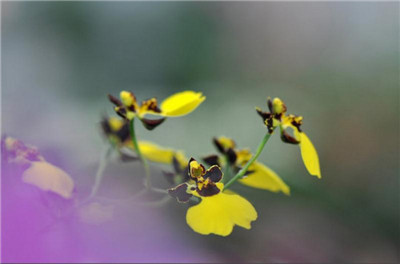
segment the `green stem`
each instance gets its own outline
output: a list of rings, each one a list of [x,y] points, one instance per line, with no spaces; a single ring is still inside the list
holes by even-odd
[[[223,181],[227,181],[230,176],[230,165],[229,160],[227,155],[224,155],[225,160],[225,164],[224,173]]]
[[[254,163],[261,153],[265,145],[269,139],[272,134],[273,133],[267,133],[259,145],[257,149],[256,153],[247,163],[229,182],[225,184],[224,189],[225,190],[237,180],[244,176],[250,166]]]
[[[140,150],[139,145],[137,141],[136,134],[135,135],[134,121],[135,119],[133,118],[130,122],[130,135],[136,152],[141,160],[144,167],[145,172],[146,176],[146,186],[147,190],[150,190],[152,188],[150,175],[150,171],[149,166],[147,161],[142,154]]]
[[[95,196],[100,186],[103,176],[104,170],[108,162],[108,158],[111,153],[112,149],[112,146],[108,146],[107,144],[101,154],[101,155],[98,168],[95,177],[95,181],[90,195],[89,198],[91,198]]]

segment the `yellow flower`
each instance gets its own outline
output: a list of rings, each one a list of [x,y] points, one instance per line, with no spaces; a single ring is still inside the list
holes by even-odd
[[[287,195],[290,195],[290,189],[276,173],[265,165],[257,161],[255,161],[249,168],[247,172],[243,178],[239,179],[239,182],[250,187],[277,192],[282,192]],[[236,174],[250,159],[254,155],[247,149],[236,149],[236,143],[232,139],[225,137],[214,138],[213,141],[216,147],[221,154],[226,156],[228,163],[224,166],[231,166]],[[217,155],[212,155],[207,157],[203,158],[206,163],[210,165],[220,165],[221,160]]]
[[[219,167],[215,165],[206,170],[202,164],[191,158],[188,166],[190,179],[188,182],[181,184],[174,188],[169,190],[169,194],[174,197],[180,202],[187,202],[194,195],[201,199],[200,203],[189,208],[186,215],[187,224],[196,232],[204,235],[213,234],[224,236],[228,236],[232,231],[234,226],[237,225],[247,229],[251,229],[251,222],[257,220],[257,213],[251,203],[239,195],[229,191],[223,191],[224,184],[220,183],[223,175]]]
[[[314,146],[306,134],[302,131],[301,127],[303,118],[302,116],[286,115],[287,108],[283,101],[279,98],[275,98],[272,100],[268,98],[267,102],[270,112],[263,112],[260,108],[256,108],[257,112],[262,118],[264,123],[267,127],[269,132],[271,133],[278,127],[280,128],[281,138],[283,142],[293,144],[299,144],[300,146],[302,158],[306,168],[311,175],[321,178],[320,168],[318,155]],[[294,136],[291,136],[288,131],[288,127],[293,130]]]
[[[159,109],[156,98],[152,98],[144,101],[139,105],[135,96],[132,92],[124,91],[120,91],[120,99],[119,99],[109,94],[110,101],[115,105],[114,109],[118,115],[128,120],[131,120],[137,116],[142,122],[146,128],[150,130],[161,124],[165,119],[167,117],[174,117],[186,115],[196,109],[205,99],[201,92],[187,91],[177,93],[169,97],[162,102]],[[144,117],[148,114],[158,116],[163,116],[164,118],[158,119],[148,119]]]
[[[119,147],[120,147],[128,142],[131,142],[130,134],[129,129],[129,124],[127,120],[125,119],[121,119],[114,117],[110,117],[104,116],[102,119],[101,123],[101,127],[105,136],[107,137],[110,142]]]
[[[8,163],[13,163],[19,165],[27,166],[22,175],[22,181],[28,184],[30,184],[44,191],[50,191],[57,194],[66,199],[68,199],[72,197],[74,187],[74,183],[72,179],[64,170],[49,163],[45,160],[36,147],[28,145],[26,145],[21,141],[7,136],[2,142],[5,151],[2,153]]]
[[[178,162],[181,167],[182,168],[186,167],[187,163],[187,159],[182,151],[177,151],[173,149],[169,148],[165,148],[158,145],[154,143],[147,141],[139,141],[139,147],[144,157],[149,160],[156,163],[170,164],[174,163],[173,162],[174,157]]]
[[[189,226],[196,232],[204,235],[213,234],[224,236],[228,236],[232,231],[234,226],[237,225],[246,229],[251,229],[251,222],[257,220],[257,212],[250,202],[249,202],[244,198],[232,192],[226,191],[224,192],[220,192],[214,196],[206,197],[199,196],[202,200],[200,203],[189,208],[186,215],[186,220]],[[218,190],[223,190],[223,183],[217,183]]]

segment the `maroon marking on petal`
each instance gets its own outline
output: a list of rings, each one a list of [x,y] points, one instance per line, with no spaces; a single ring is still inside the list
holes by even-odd
[[[220,191],[217,186],[213,183],[209,183],[200,190],[198,187],[197,190],[198,194],[205,197],[210,196],[212,196],[218,194]]]
[[[219,162],[219,158],[218,155],[210,155],[208,156],[202,158],[202,159],[206,164],[210,166],[215,165],[216,165],[220,166]]]
[[[222,178],[223,174],[219,166],[215,165],[214,165],[208,169],[203,177],[206,180],[208,178],[213,182],[215,183],[220,181]]]
[[[116,113],[121,117],[124,119],[126,119],[126,114],[127,112],[125,108],[123,107],[117,107],[119,108],[115,109]]]
[[[283,132],[282,130],[281,137],[282,141],[286,143],[293,144],[299,144],[300,142],[284,130]]]
[[[256,108],[257,113],[258,113],[264,122],[268,119],[271,118],[272,114],[271,113],[262,111],[260,108]]]
[[[292,125],[296,127],[299,132],[302,132],[301,127],[300,129],[301,123],[299,123],[293,120],[291,123]]]
[[[142,118],[141,120],[145,127],[146,128],[149,130],[152,130],[158,126],[165,121],[166,118],[158,119],[150,119]]]
[[[194,195],[187,193],[187,191],[188,185],[185,183],[183,183],[174,188],[168,190],[169,195],[170,195],[178,200],[177,201],[181,203],[185,203],[189,201],[189,199]]]
[[[111,103],[112,102],[114,105],[119,106],[123,106],[122,102],[117,98],[110,94],[108,94],[108,97]]]

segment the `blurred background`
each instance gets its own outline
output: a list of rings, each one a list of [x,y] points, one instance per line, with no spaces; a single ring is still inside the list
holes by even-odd
[[[2,2],[2,102],[1,113],[3,133],[37,146],[48,160],[66,170],[75,181],[77,193],[87,193],[93,181],[101,151],[106,143],[98,128],[102,114],[115,115],[106,97],[108,93],[116,95],[123,89],[132,90],[140,101],[155,96],[161,101],[172,93],[184,90],[202,91],[208,98],[196,111],[185,117],[170,119],[150,133],[138,125],[139,137],[162,145],[184,150],[187,156],[198,157],[215,152],[210,138],[224,134],[235,139],[239,147],[249,147],[254,151],[266,131],[254,109],[255,105],[266,109],[266,96],[277,96],[284,100],[290,113],[304,116],[303,128],[317,148],[321,162],[322,180],[309,176],[302,162],[298,147],[282,143],[276,134],[270,141],[259,159],[279,174],[291,188],[291,197],[253,189],[236,184],[234,189],[253,203],[260,216],[249,231],[236,227],[230,237],[204,236],[192,232],[185,222],[186,206],[171,202],[161,208],[147,208],[126,204],[113,205],[113,218],[105,223],[92,225],[73,220],[42,230],[50,222],[38,200],[19,201],[21,221],[3,221],[2,251],[3,261],[54,262],[228,262],[355,262],[359,263],[398,262],[399,255],[399,3],[351,3],[203,2]],[[123,164],[114,160],[108,165],[99,194],[110,197],[128,197],[139,189],[138,180],[143,172],[141,164]],[[164,184],[159,166],[152,166],[153,178]],[[10,214],[5,208],[14,207],[3,198],[3,218]],[[28,207],[31,217],[25,218],[23,212]]]

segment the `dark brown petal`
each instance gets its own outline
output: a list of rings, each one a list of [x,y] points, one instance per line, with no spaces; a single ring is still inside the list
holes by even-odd
[[[257,107],[256,110],[257,112],[260,116],[264,122],[268,119],[271,118],[272,114],[271,113],[262,111],[261,109]]]
[[[220,181],[222,178],[223,174],[219,166],[215,165],[214,165],[208,169],[203,177],[205,181],[208,178],[213,182],[215,183]]]
[[[121,142],[123,142],[129,139],[130,139],[130,135],[129,126],[128,122],[125,122],[123,126],[116,132],[115,131],[115,135],[119,138]]]
[[[229,148],[226,154],[228,158],[228,160],[230,164],[235,164],[236,160],[237,160],[237,156],[235,152],[232,148]]]
[[[270,96],[267,100],[267,104],[269,109],[272,114],[273,111],[273,104],[271,99]]]
[[[152,111],[157,113],[161,113],[161,111],[158,107],[158,104],[156,98],[150,98],[150,99],[143,101],[142,101],[141,105],[145,107],[146,110]]]
[[[210,155],[208,156],[202,158],[202,159],[206,164],[210,166],[215,165],[216,165],[220,166],[219,162],[219,158],[218,155]]]
[[[141,120],[144,125],[146,129],[151,130],[152,130],[165,121],[166,118],[158,119],[151,119],[141,118]]]
[[[296,127],[299,132],[302,132],[300,125],[301,127],[301,123],[299,123],[293,120],[291,123],[292,125]]]
[[[108,94],[108,97],[109,99],[114,105],[119,106],[123,106],[122,102],[117,98],[110,94]]]
[[[121,117],[125,119],[126,119],[126,112],[127,112],[125,108],[123,107],[119,107],[115,108],[116,113]]]
[[[291,144],[298,144],[301,142],[297,140],[292,136],[284,130],[283,130],[281,134],[281,138],[283,142]]]
[[[182,173],[183,179],[182,181],[185,182],[190,180],[189,172],[189,168],[187,167],[185,167]]]
[[[104,116],[101,121],[100,124],[103,131],[105,135],[107,135],[111,134],[112,131],[108,121],[108,118]]]
[[[172,163],[175,173],[179,174],[182,173],[182,170],[180,165],[179,162],[175,156],[175,154],[172,159]]]
[[[198,187],[197,190],[198,194],[205,197],[210,196],[212,196],[218,194],[220,191],[217,186],[213,183],[209,183],[200,190]]]
[[[189,201],[189,200],[192,196],[192,194],[187,193],[187,191],[188,185],[185,183],[183,183],[174,188],[168,190],[169,195],[177,199],[178,202],[185,203]]]
[[[256,171],[252,170],[247,170],[243,177],[241,178],[245,178],[244,177],[249,175],[253,173],[254,172]],[[242,168],[238,166],[235,166],[233,169],[235,174],[239,172]]]
[[[225,154],[225,150],[222,144],[221,145],[217,138],[214,137],[213,140],[213,142],[217,149],[220,153]]]

